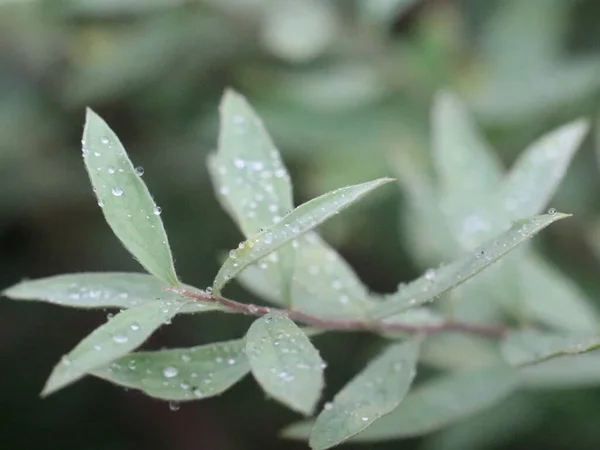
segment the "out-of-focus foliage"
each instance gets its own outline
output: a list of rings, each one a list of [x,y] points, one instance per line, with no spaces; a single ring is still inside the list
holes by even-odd
[[[323,228],[323,236],[343,253],[364,281],[376,292],[388,292],[457,250],[432,232],[425,248],[404,224],[415,217],[415,206],[438,226],[424,201],[433,182],[428,117],[436,91],[450,87],[464,100],[502,164],[508,167],[527,144],[556,126],[582,116],[595,116],[600,88],[600,37],[596,24],[600,6],[593,0],[495,0],[333,1],[230,0],[0,0],[0,222],[3,288],[21,279],[70,272],[139,269],[109,232],[96,206],[81,165],[79,144],[85,106],[92,106],[114,127],[133,159],[144,167],[151,190],[165,210],[165,221],[180,277],[198,286],[208,286],[219,265],[218,254],[243,239],[215,202],[204,161],[216,146],[217,105],[225,86],[232,85],[248,97],[272,132],[295,181],[295,204],[337,187],[402,172],[399,189],[358,205]],[[183,406],[176,414],[160,403],[89,380],[46,402],[37,398],[49,366],[105,318],[48,307],[4,302],[0,306],[1,404],[0,431],[6,448],[45,448],[53,440],[65,448],[195,448],[201,445],[216,449],[306,448],[274,439],[276,431],[296,418],[243,383],[221,398]],[[599,448],[598,356],[593,354],[557,358],[522,372],[533,391],[427,439],[403,443],[406,447],[442,449],[509,448],[517,441],[528,448]],[[535,256],[559,274],[559,287],[540,285],[540,291],[581,290],[597,309],[600,284],[600,215],[594,136],[586,138],[550,206],[576,216],[557,225],[538,241]],[[250,322],[242,318],[198,316],[178,319],[149,343],[150,348],[187,346],[242,337]],[[375,338],[332,335],[314,339],[328,363],[326,394],[331,398],[376,352]],[[441,366],[463,368],[481,361],[476,345],[466,345],[454,356],[430,344],[432,372]],[[579,374],[580,382],[564,378],[564,367]],[[525,264],[535,278],[539,264]],[[251,298],[239,288],[232,298]],[[396,443],[371,448],[398,448]]]

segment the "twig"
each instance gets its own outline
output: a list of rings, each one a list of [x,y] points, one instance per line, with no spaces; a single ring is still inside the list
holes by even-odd
[[[200,291],[198,292],[180,288],[168,288],[166,290],[200,302],[217,304],[222,307],[225,312],[235,313],[260,317],[273,312],[278,312],[284,314],[294,321],[320,329],[329,330],[363,331],[382,332],[398,332],[427,335],[448,332],[458,332],[478,335],[496,339],[504,337],[508,331],[505,327],[481,325],[450,321],[432,325],[413,325],[397,323],[383,320],[373,322],[365,321],[351,321],[322,319],[296,310],[275,308],[242,303],[206,292]]]

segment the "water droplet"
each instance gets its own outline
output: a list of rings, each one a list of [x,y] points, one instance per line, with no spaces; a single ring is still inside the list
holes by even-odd
[[[110,174],[114,174],[116,171],[113,167],[109,167],[108,169],[108,173]]]
[[[122,344],[128,342],[128,338],[126,335],[120,334],[114,334],[112,338],[114,342],[118,344]]]
[[[185,353],[181,355],[182,362],[183,361],[187,363],[191,361],[191,356]]]
[[[228,362],[229,365],[234,365],[236,362],[236,360],[234,359],[229,359]]]
[[[170,366],[167,367],[163,369],[163,374],[165,378],[172,378],[176,377],[179,373],[178,369],[174,367]]]
[[[224,196],[230,195],[229,194],[229,188],[227,187],[222,187],[219,189],[219,193]]]
[[[555,208],[552,208],[548,209],[547,213],[550,215],[552,215],[556,214],[556,210]]]
[[[135,168],[135,171],[136,175],[141,176],[139,177],[143,176],[143,175],[145,171],[143,167],[141,166],[139,166]]]
[[[177,402],[172,401],[170,402],[169,403],[169,409],[172,411],[176,411],[180,409],[180,404]]]
[[[159,206],[155,206],[153,210],[154,215],[158,215],[157,216],[161,214],[162,212],[162,208]]]
[[[328,411],[332,409],[333,408],[333,404],[331,402],[327,402],[326,404],[325,402],[324,409]]]
[[[205,292],[209,295],[211,295],[213,291],[213,290],[212,286],[208,286],[205,290]]]
[[[132,359],[133,360],[130,360],[128,364],[128,368],[131,370],[135,370],[136,368],[136,361]]]
[[[246,162],[243,160],[238,158],[234,160],[234,165],[238,168],[244,168],[246,166]]]
[[[430,281],[434,279],[436,275],[436,271],[433,269],[428,269],[425,273],[425,279],[430,280]]]
[[[199,389],[197,388],[193,390],[193,395],[197,398],[202,398],[204,395],[202,391]]]
[[[362,415],[361,420],[365,422],[369,421],[369,417],[365,416],[363,416]]]
[[[237,252],[235,250],[231,250],[229,253],[229,257],[232,259],[236,259],[237,257]]]
[[[123,195],[123,190],[120,188],[116,187],[112,189],[112,194],[117,197],[119,197]]]
[[[138,331],[140,329],[140,325],[136,322],[135,322],[131,324],[130,327],[132,331]]]
[[[113,319],[114,315],[113,313],[108,313],[106,316],[107,320]],[[89,296],[93,298],[94,298],[94,295],[91,295],[95,293],[94,292],[90,292]]]
[[[109,139],[106,137],[101,137],[101,143],[107,145],[105,144],[109,144]]]

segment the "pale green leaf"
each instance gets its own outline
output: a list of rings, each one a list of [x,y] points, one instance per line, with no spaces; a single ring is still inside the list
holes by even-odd
[[[93,371],[94,375],[122,386],[140,390],[152,397],[175,401],[197,400],[220,394],[242,379],[251,370],[245,355],[245,340],[235,340],[234,341],[214,343],[197,347],[133,353],[119,358],[109,365]]]
[[[597,311],[592,306],[589,300],[577,285],[563,273],[543,259],[532,254],[527,254],[519,263],[522,285],[522,294],[525,305],[527,317],[556,328],[568,331],[583,333],[594,333],[598,331],[600,322]]]
[[[318,352],[314,347],[305,333],[288,317],[278,313],[273,313],[256,320],[249,329],[246,338],[246,354],[249,360],[253,375],[262,387],[270,396],[297,411],[307,415],[311,413],[320,397],[324,382],[323,377],[323,363]]]
[[[349,442],[363,442],[368,443],[412,437],[427,434],[464,419],[488,408],[504,399],[518,387],[518,380],[515,370],[505,365],[499,365],[479,370],[440,376],[436,379],[427,382],[411,391],[396,409],[376,422],[361,433],[351,438]],[[312,422],[301,422],[292,425],[283,431],[283,436],[294,439],[305,439],[309,436]]]
[[[432,114],[432,142],[433,156],[439,179],[440,194],[451,219],[463,218],[469,213],[488,206],[490,197],[495,193],[502,179],[503,170],[500,161],[478,131],[465,106],[457,96],[451,92],[443,91],[436,96]]]
[[[535,364],[525,366],[519,369],[520,381],[523,386],[532,389],[567,389],[587,387],[600,385],[600,351],[564,356],[561,356]]]
[[[343,442],[365,429],[378,419],[394,410],[404,398],[415,376],[419,345],[415,340],[404,343],[391,345],[380,355],[370,362],[366,368],[349,382],[335,397],[332,403],[327,403],[324,409],[317,418],[310,437],[310,444],[311,448],[320,450],[330,448]]]
[[[116,315],[106,323],[95,330],[85,338],[68,354],[56,365],[41,395],[48,395],[76,381],[91,371],[95,370],[132,351],[140,345],[158,328],[163,324],[169,322],[182,306],[182,302],[170,301],[155,301],[123,311]]]
[[[600,336],[559,334],[555,334],[539,331],[529,330],[527,331],[515,331],[505,338],[501,348],[504,357],[512,366],[521,366],[539,363],[560,356],[584,353],[600,348]]]
[[[172,256],[163,224],[160,218],[160,209],[155,203],[145,184],[137,173],[118,137],[102,119],[88,108],[82,143],[84,161],[93,187],[105,217],[117,237],[146,270],[171,285],[178,284]]]
[[[392,180],[390,179],[381,179],[373,181],[341,188],[323,195],[301,205],[288,214],[273,226],[256,234],[240,245],[238,249],[231,251],[229,257],[218,272],[213,284],[213,290],[218,294],[225,284],[248,266],[258,261],[287,243],[295,239],[319,225],[381,185]]]
[[[480,369],[501,363],[502,359],[496,343],[487,338],[461,333],[444,333],[442,334],[435,334],[428,337],[421,346],[420,358],[421,362],[436,368],[454,371]]]
[[[263,228],[267,228],[293,209],[292,188],[289,175],[276,148],[257,114],[242,96],[231,90],[227,90],[223,97],[220,108],[220,128],[218,152],[209,159],[209,168],[219,194],[230,208],[234,219],[247,238],[258,232]]]
[[[461,284],[499,259],[512,250],[528,240],[544,228],[557,220],[567,217],[569,216],[564,214],[556,213],[551,215],[544,215],[518,221],[514,223],[512,227],[492,240],[487,242],[474,251],[439,269],[426,272],[423,276],[400,289],[398,293],[388,296],[390,297],[374,310],[376,317],[384,317],[392,315],[407,309],[430,301],[456,286]]]
[[[296,266],[292,280],[292,304],[294,309],[326,319],[348,320],[366,318],[373,304],[366,289],[352,269],[343,258],[314,232],[310,232],[298,238],[293,246],[296,252]],[[274,304],[283,305],[283,298],[278,287],[279,279],[277,268],[279,257],[277,253],[272,253],[255,264],[248,267],[237,276],[237,280],[254,294]]]
[[[2,294],[12,299],[45,301],[56,305],[83,308],[130,308],[154,302],[158,299],[166,301],[175,301],[182,298],[178,295],[164,290],[168,284],[151,275],[134,273],[78,273],[24,281],[5,290]],[[188,302],[182,306],[180,312],[193,312],[210,311],[218,308],[210,304],[195,302]],[[195,291],[194,287],[183,285],[184,289]]]
[[[517,393],[498,404],[472,417],[468,420],[458,423],[439,432],[427,437],[427,442],[421,450],[477,450],[503,447],[507,444],[517,442],[516,439],[543,426],[544,415],[536,399]]]
[[[500,192],[500,206],[514,219],[540,214],[554,194],[566,171],[576,151],[580,146],[589,128],[587,121],[581,119],[563,126],[543,136],[533,143],[522,153],[514,164],[503,183]]]

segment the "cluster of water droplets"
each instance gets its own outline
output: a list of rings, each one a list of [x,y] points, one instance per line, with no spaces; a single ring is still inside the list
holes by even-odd
[[[186,349],[167,350],[159,352],[153,352],[134,354],[127,356],[112,364],[108,369],[108,373],[111,379],[117,383],[121,382],[129,386],[146,391],[163,398],[170,398],[174,401],[202,399],[220,393],[232,383],[241,378],[249,369],[243,350],[243,344],[239,342],[233,343],[218,343]]]
[[[67,286],[64,296],[60,290],[60,295],[56,295],[53,299],[53,302],[59,304],[70,304],[92,306],[111,306],[127,308],[131,307],[138,306],[140,302],[138,298],[131,297],[128,292],[116,289],[108,288],[104,286],[87,285],[76,282],[72,282]]]

